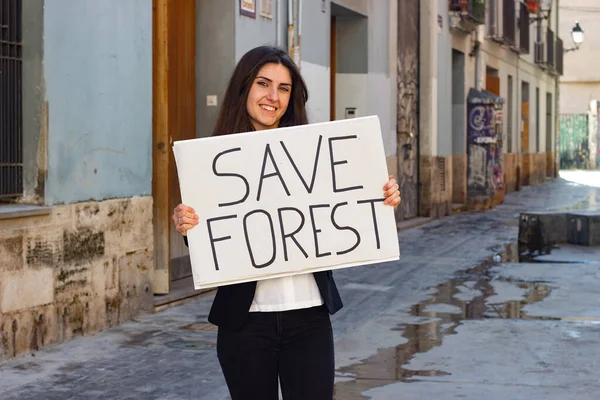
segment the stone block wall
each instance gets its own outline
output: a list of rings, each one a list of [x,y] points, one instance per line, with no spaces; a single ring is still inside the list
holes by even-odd
[[[467,199],[467,155],[451,155],[452,163],[452,203],[465,204]]]
[[[449,215],[452,211],[453,184],[452,180],[453,170],[452,162],[453,162],[452,156],[420,156],[419,171],[419,216],[438,218],[442,216]]]
[[[519,179],[520,177],[519,187],[528,186],[530,185],[531,163],[532,165],[531,154],[529,153],[521,153],[519,156],[520,165],[519,166]]]
[[[504,174],[505,192],[507,194],[518,190],[519,186],[519,154],[512,153],[504,154],[503,170]]]
[[[153,307],[152,273],[153,267],[152,197],[124,199],[56,206],[49,215],[0,220],[0,360],[38,349],[47,344],[68,340],[74,336],[87,334],[130,320],[141,312],[151,311]]]
[[[558,175],[558,169],[556,166],[555,153],[553,152],[547,152],[546,154],[545,152],[546,158],[546,177],[552,178],[556,178]]]

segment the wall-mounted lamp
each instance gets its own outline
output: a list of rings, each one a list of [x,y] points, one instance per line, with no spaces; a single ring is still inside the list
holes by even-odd
[[[583,43],[584,39],[584,32],[577,21],[576,21],[575,25],[572,29],[571,33],[572,39],[575,45],[575,47],[567,49],[564,50],[565,53],[572,51],[578,50],[580,45]]]

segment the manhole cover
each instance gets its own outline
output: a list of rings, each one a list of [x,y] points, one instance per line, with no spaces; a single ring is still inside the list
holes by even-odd
[[[183,327],[183,329],[195,331],[216,331],[218,330],[217,326],[207,322],[204,322],[200,323],[196,323],[188,325]]]
[[[215,344],[210,342],[202,341],[176,341],[165,344],[170,348],[184,350],[196,350],[194,351],[210,350],[214,348]]]

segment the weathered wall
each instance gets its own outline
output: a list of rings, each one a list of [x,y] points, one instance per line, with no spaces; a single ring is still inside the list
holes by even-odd
[[[99,1],[53,0],[45,2],[43,30],[44,36],[44,77],[48,110],[48,172],[46,184],[46,204],[54,204],[151,194],[152,164],[151,152],[152,142],[152,3],[145,0],[109,0]]]
[[[391,41],[391,46],[395,51],[392,69],[396,69],[396,113],[397,141],[398,179],[403,200],[397,210],[398,219],[402,220],[418,216],[419,210],[419,138],[421,133],[419,119],[419,34],[419,2],[398,2],[397,10],[389,12],[397,26]]]
[[[420,156],[419,169],[430,171],[430,173],[420,175],[420,187],[421,191],[420,196],[420,209],[419,213],[421,216],[437,218],[443,216],[448,215],[452,212],[453,182],[453,169],[452,165],[454,156]]]
[[[520,169],[519,167],[520,163],[520,153],[509,153],[504,155],[504,177],[505,193],[507,194],[515,191],[520,188],[520,177],[519,179]]]
[[[452,33],[452,45],[455,51],[465,53],[465,77],[466,91],[475,85],[476,80],[481,83],[481,88],[485,89],[485,79],[486,67],[495,69],[500,80],[500,96],[504,99],[502,128],[504,135],[503,142],[504,158],[502,164],[506,193],[516,190],[523,185],[535,184],[543,182],[542,176],[555,175],[554,168],[548,165],[548,160],[555,145],[556,127],[554,121],[556,115],[555,104],[556,97],[554,76],[541,69],[534,61],[533,53],[536,36],[536,24],[530,24],[530,54],[520,56],[505,46],[501,46],[487,38],[482,42],[480,55],[481,61],[480,76],[475,77],[475,57],[467,56],[473,48],[472,37],[458,32]],[[525,95],[521,89],[523,81],[529,83],[529,112],[528,125],[529,135],[524,146],[521,145],[522,129],[522,100]],[[467,174],[468,162],[463,165],[455,159],[453,172],[454,184],[460,185],[460,177]],[[455,134],[454,153],[459,154],[461,136]],[[461,187],[453,188],[455,202],[461,199]],[[477,204],[477,207],[486,207],[503,200],[497,197],[487,204]],[[556,15],[553,11],[550,26],[556,32]],[[546,94],[551,94],[553,102],[547,110]],[[553,10],[558,10],[556,0],[552,0]],[[539,104],[536,104],[536,91],[539,87]],[[512,88],[509,88],[509,75],[512,82]],[[547,116],[548,110],[553,115]],[[539,119],[535,116],[539,113]]]
[[[438,74],[437,101],[438,112],[437,125],[438,138],[437,143],[437,154],[441,156],[447,156],[453,154],[453,134],[452,136],[453,118],[453,99],[452,92],[453,80],[452,59],[452,36],[449,29],[448,18],[448,1],[444,0],[438,0],[438,14],[442,19],[441,28],[438,24],[437,30],[438,36],[438,56],[437,61],[438,65],[437,70]]]
[[[54,207],[51,215],[3,220],[0,236],[0,360],[37,349],[51,343],[67,340],[74,336],[86,334],[130,320],[142,311],[151,311],[153,303],[152,278],[153,231],[152,224],[152,199],[148,197],[135,197],[129,199],[79,203]]]
[[[563,39],[565,48],[573,48],[574,44],[571,38],[571,30],[577,20],[585,33],[585,39],[579,50],[565,53],[564,60],[564,74],[561,78],[560,91],[560,114],[583,114],[587,112],[589,107],[589,100],[600,99],[600,71],[595,63],[589,60],[600,60],[600,24],[598,24],[598,12],[588,12],[597,8],[598,0],[560,0],[559,36]]]
[[[45,87],[43,77],[43,61],[44,47],[43,42],[44,0],[31,0],[23,3],[22,17],[23,35],[22,42],[23,62],[22,66],[23,82],[22,88],[23,120],[23,185],[24,191],[22,201],[26,203],[40,204],[44,202],[45,192],[45,180],[47,169],[47,104],[45,100]]]

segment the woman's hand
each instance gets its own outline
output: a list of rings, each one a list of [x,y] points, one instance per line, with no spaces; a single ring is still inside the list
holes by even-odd
[[[187,231],[197,225],[199,217],[198,217],[193,209],[183,204],[179,204],[174,210],[172,218],[177,232],[187,237]]]
[[[391,206],[396,207],[400,204],[401,200],[399,189],[399,185],[398,184],[392,175],[389,175],[389,181],[383,186],[385,200],[384,203],[386,205],[393,205]]]

